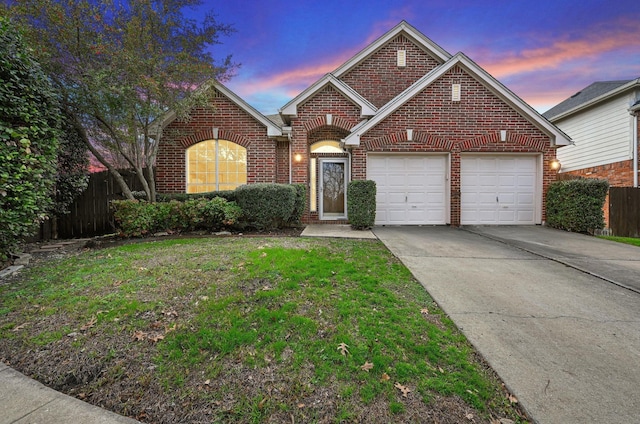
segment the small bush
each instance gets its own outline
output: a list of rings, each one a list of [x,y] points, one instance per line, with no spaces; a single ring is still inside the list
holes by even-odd
[[[375,181],[369,180],[355,180],[348,183],[347,194],[347,198],[348,218],[353,229],[367,229],[372,227],[375,223],[376,203],[376,186]]]
[[[152,203],[134,200],[113,201],[111,204],[114,211],[114,218],[119,232],[126,237],[138,237],[161,231],[170,231],[201,230],[214,231],[235,225],[242,213],[238,205],[219,197],[210,200],[202,198],[180,202],[176,201]]]
[[[569,231],[592,234],[595,230],[604,228],[604,218],[603,207],[610,184],[605,180],[597,179],[575,179],[573,180],[558,181],[551,184],[547,193],[546,206],[547,224],[552,227]]]
[[[304,213],[306,205],[306,195],[307,191],[306,189],[306,185],[301,183],[293,184],[293,186],[296,190],[296,196],[295,200],[294,209],[289,220],[289,224],[299,224]]]
[[[243,212],[243,220],[247,225],[252,226],[260,230],[267,230],[281,227],[288,223],[294,212],[296,204],[297,190],[293,185],[268,183],[260,183],[241,186],[235,190],[237,202]]]

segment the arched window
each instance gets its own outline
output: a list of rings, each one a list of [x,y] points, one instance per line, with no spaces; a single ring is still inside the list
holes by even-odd
[[[232,190],[239,186],[247,183],[247,157],[246,148],[226,140],[206,140],[189,147],[186,151],[186,189],[187,193],[195,193],[225,190]]]
[[[343,149],[340,147],[340,143],[337,141],[327,140],[323,140],[312,144],[310,147],[310,153],[343,153]]]

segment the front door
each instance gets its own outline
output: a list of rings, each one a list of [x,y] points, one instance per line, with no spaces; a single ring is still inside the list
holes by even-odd
[[[319,188],[320,212],[320,220],[326,220],[347,219],[346,198],[346,187],[348,179],[348,162],[347,158],[328,158],[319,160],[320,168]]]

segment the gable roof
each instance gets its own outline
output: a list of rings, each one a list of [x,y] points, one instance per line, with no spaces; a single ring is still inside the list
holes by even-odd
[[[244,111],[266,127],[268,137],[282,136],[282,129],[276,124],[250,105],[240,97],[221,83],[213,79],[202,84],[197,90],[200,91],[205,91],[214,88]],[[174,110],[170,110],[163,115],[153,127],[152,134],[158,134],[158,126],[163,129],[165,128],[177,118],[177,114]]]
[[[378,110],[377,114],[361,126],[357,127],[344,140],[346,145],[356,146],[360,144],[360,137],[402,106],[455,66],[460,66],[518,112],[551,137],[553,144],[561,146],[571,144],[571,138],[543,117],[529,105],[494,78],[464,54],[459,52],[444,64],[432,70]]]
[[[377,39],[331,73],[339,78],[355,67],[358,64],[374,53],[395,37],[401,34],[406,36],[420,47],[421,47],[442,64],[451,58],[451,54],[445,50],[408,23],[404,20]]]
[[[284,116],[297,116],[297,107],[328,85],[331,86],[361,108],[361,116],[372,116],[378,111],[376,107],[345,83],[335,77],[333,74],[329,73],[309,87],[289,102],[279,110],[280,114]]]
[[[332,72],[328,74],[306,89],[279,110],[280,114],[284,116],[295,116],[297,112],[297,107],[327,85],[330,84],[340,92],[356,104],[361,107],[363,117],[373,116],[378,110],[375,106],[348,85],[338,79],[377,51],[390,41],[399,35],[404,35],[435,58],[441,64],[450,59],[451,55],[445,50],[412,26],[404,20],[370,44]]]
[[[607,99],[625,91],[630,88],[636,85],[640,85],[640,78],[633,80],[603,81],[593,83],[545,112],[543,116],[552,121],[554,121],[570,115],[578,111]]]

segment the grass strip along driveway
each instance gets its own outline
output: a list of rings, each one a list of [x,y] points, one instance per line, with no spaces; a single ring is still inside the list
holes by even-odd
[[[0,283],[0,360],[51,387],[110,410],[148,422],[256,422],[400,422],[479,423],[524,422],[519,407],[465,339],[403,265],[378,241],[283,238],[198,238],[135,243],[43,262],[25,271],[19,278]]]

